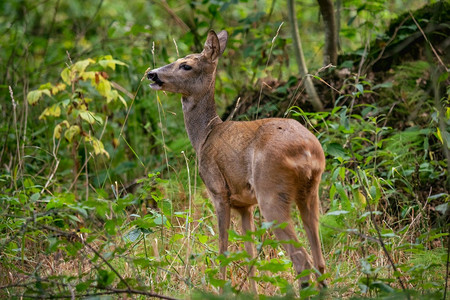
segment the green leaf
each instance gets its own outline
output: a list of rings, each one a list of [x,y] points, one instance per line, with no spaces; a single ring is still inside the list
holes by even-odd
[[[56,94],[60,92],[65,90],[66,88],[66,84],[62,83],[58,83],[56,86],[52,86],[51,89],[51,94],[55,95]]]
[[[263,271],[269,271],[273,273],[281,272],[286,271],[289,269],[290,269],[290,264],[289,262],[278,259],[272,259],[271,261],[263,263],[262,265],[258,267],[258,270]]]
[[[78,135],[79,135],[80,131],[81,131],[79,126],[77,125],[71,125],[68,130],[67,129],[64,135],[66,139],[70,142],[72,142],[73,138]]]
[[[443,145],[445,140],[446,143],[446,146],[449,150],[450,148],[450,132],[446,131],[442,131],[444,132],[441,132],[441,138]]]
[[[110,67],[112,70],[115,70],[116,65],[119,65],[126,66],[128,65],[118,60],[112,59],[105,59],[103,60],[99,60],[98,63],[99,64],[104,68]]]
[[[348,157],[344,149],[341,144],[335,143],[329,143],[326,148],[326,152],[334,157],[337,157],[344,158]]]
[[[132,230],[125,235],[125,238],[131,242],[135,242],[141,236],[142,232],[143,231],[139,228],[136,228]]]
[[[208,236],[206,235],[199,234],[197,235],[198,241],[202,244],[206,244],[208,240]]]
[[[447,215],[447,214],[450,209],[450,204],[449,204],[450,202],[446,202],[448,203],[444,203],[439,205],[434,208],[443,215]]]
[[[374,287],[380,289],[380,291],[382,291],[388,293],[392,293],[396,291],[391,287],[383,282],[377,281],[378,282],[373,282],[371,285],[371,287]]]
[[[80,293],[84,292],[91,286],[92,282],[93,281],[85,281],[87,282],[82,282],[76,285],[76,291]]]
[[[380,84],[378,84],[372,87],[372,90],[375,90],[381,88],[391,88],[393,87],[393,83],[390,81],[386,81],[388,82],[384,82]]]
[[[337,193],[339,194],[343,208],[348,209],[350,208],[349,203],[349,199],[348,197],[345,189],[341,182],[337,182],[334,184],[336,187]]]
[[[372,201],[375,203],[379,200],[381,196],[381,192],[378,187],[379,186],[373,185],[369,188],[369,195]]]
[[[154,223],[157,225],[169,225],[170,227],[170,224],[167,218],[163,215],[159,214],[159,216],[158,214],[154,220]]]
[[[54,129],[53,138],[58,139],[61,137],[62,130],[62,126],[65,125],[67,129],[68,127],[69,129],[70,125],[67,120],[64,120],[64,121],[56,125]]]
[[[217,288],[219,287],[223,287],[227,282],[226,280],[218,279],[214,277],[213,278],[212,276],[208,278],[210,284],[215,287]]]
[[[34,105],[38,102],[42,95],[42,91],[40,90],[33,90],[35,91],[30,91],[27,96],[27,100],[30,105]]]
[[[72,83],[72,77],[71,70],[69,68],[65,68],[61,73],[61,77],[64,82],[68,85],[71,85]]]
[[[80,117],[84,120],[90,124],[94,124],[94,122],[96,122],[101,125],[103,124],[103,122],[102,118],[98,116],[94,113],[90,111],[80,111],[79,114]]]
[[[369,262],[365,259],[361,259],[361,270],[364,274],[371,275],[372,273],[372,268]]]
[[[110,95],[111,89],[111,85],[109,81],[100,76],[99,75],[99,80],[98,84],[95,84],[95,86],[97,90],[102,96],[107,97],[111,97]]]
[[[107,233],[108,234],[112,236],[116,235],[116,224],[115,220],[107,220],[105,223],[104,227]],[[127,234],[126,238],[129,238]]]
[[[338,211],[333,211],[326,213],[326,215],[330,215],[337,216],[345,214],[348,214],[349,212],[350,211],[342,210],[336,210]]]
[[[137,266],[139,266],[143,268],[147,268],[150,264],[150,260],[146,258],[135,258],[137,259],[133,259],[133,263]]]
[[[84,72],[87,67],[88,66],[93,63],[95,63],[95,61],[89,58],[88,59],[76,62],[72,67],[72,69],[80,73]]]
[[[253,242],[254,240],[253,235],[252,237],[252,232],[248,231],[243,235],[238,234],[237,232],[233,230],[230,230],[228,231],[229,235],[229,240],[232,241],[236,241]]]
[[[97,286],[100,288],[104,288],[110,285],[114,280],[116,276],[113,272],[109,272],[105,270],[99,269],[98,268],[97,281]]]
[[[127,110],[127,103],[123,97],[119,94],[118,97],[119,99],[125,107]]]
[[[39,117],[39,120],[45,119],[47,116],[51,116],[58,117],[61,115],[61,109],[59,105],[60,104],[55,104],[51,106],[44,109],[44,110]]]
[[[184,236],[182,234],[176,233],[171,237],[171,242],[175,242],[183,238]]]
[[[162,201],[158,201],[158,206],[161,210],[164,215],[170,215],[172,211],[172,203],[171,201],[167,199],[163,199]],[[152,197],[154,194],[153,192]]]
[[[81,223],[81,220],[75,215],[68,215],[68,218],[76,222],[77,223]]]
[[[356,84],[355,86],[358,91],[362,94],[364,92],[364,88],[362,84]]]
[[[104,148],[104,146],[102,142],[96,138],[91,136],[87,136],[86,138],[85,136],[85,141],[91,143],[94,149],[94,153],[97,155],[103,154],[107,156],[109,159],[109,154]]]
[[[442,73],[439,77],[438,82],[440,83],[446,81],[449,76],[450,73],[449,72],[446,72]]]

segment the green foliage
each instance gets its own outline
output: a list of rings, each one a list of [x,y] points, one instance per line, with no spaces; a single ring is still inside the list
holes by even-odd
[[[440,112],[433,105],[427,94],[421,91],[424,102],[429,102],[427,123],[421,126],[423,120],[416,120],[402,131],[386,125],[392,122],[389,107],[372,104],[353,105],[357,98],[372,91],[361,85],[355,84],[354,93],[343,95],[338,101],[345,103],[350,99],[351,106],[335,106],[331,112],[317,113],[305,113],[298,107],[293,107],[291,111],[292,115],[302,117],[311,127],[314,123],[328,158],[327,171],[323,177],[330,201],[329,211],[322,221],[325,247],[333,247],[338,268],[338,272],[333,280],[336,284],[341,281],[339,273],[341,268],[350,268],[346,264],[341,262],[343,256],[352,256],[363,248],[359,261],[354,263],[360,266],[355,277],[362,295],[391,295],[397,293],[393,285],[406,277],[409,285],[413,284],[416,290],[426,291],[430,297],[440,297],[444,278],[440,276],[439,268],[446,265],[447,258],[445,248],[433,249],[436,242],[443,244],[448,237],[446,225],[442,226],[440,214],[431,215],[425,212],[427,206],[432,205],[439,207],[433,200],[439,198],[447,204],[450,198],[448,193],[440,193],[440,186],[435,186],[435,182],[442,182],[442,188],[445,184],[447,164],[435,155],[442,150],[442,144],[435,142],[439,128],[438,119],[429,117]],[[394,74],[394,82],[400,79],[403,84],[397,87],[409,92],[406,82],[415,81],[409,88],[413,90],[418,90],[417,79],[429,70],[429,65],[419,63],[424,69],[414,68],[415,72],[410,72],[409,76],[400,71]],[[386,257],[386,251],[397,260],[401,260],[405,263],[396,263],[396,271],[386,273],[386,269],[378,266],[382,257]],[[410,104],[404,106],[405,114],[409,114],[417,108]],[[397,95],[395,85],[386,87],[389,93]],[[442,116],[448,129],[450,118]],[[420,257],[429,259],[433,262],[421,263]],[[360,80],[369,88],[373,86],[369,81]],[[448,102],[448,92],[443,99],[444,103]],[[380,256],[373,254],[374,249],[378,249]],[[428,195],[423,193],[431,185]],[[435,273],[428,272],[429,268],[435,269]],[[385,227],[384,223],[396,225]]]
[[[31,105],[37,105],[40,99],[46,95],[53,101],[43,111],[39,117],[39,120],[46,120],[52,117],[57,123],[53,130],[53,140],[59,140],[63,132],[66,140],[72,144],[78,144],[83,136],[83,141],[91,144],[96,155],[103,154],[109,157],[109,153],[105,150],[102,142],[91,133],[94,124],[101,126],[106,118],[101,116],[102,110],[105,111],[104,103],[109,104],[116,101],[120,101],[127,109],[127,104],[123,96],[119,94],[116,88],[112,87],[111,83],[108,79],[108,74],[104,71],[108,68],[115,70],[116,65],[125,65],[124,63],[114,59],[109,55],[98,58],[97,61],[90,59],[80,61],[64,69],[61,73],[61,78],[63,82],[53,85],[49,83],[40,86],[38,90],[30,91],[27,96],[28,103]],[[97,93],[92,93],[93,89]],[[76,161],[77,157],[72,158]]]
[[[381,80],[368,74],[351,75],[337,82],[338,95],[327,103],[329,111],[307,113],[302,105],[290,109],[290,113],[318,135],[327,156],[327,167],[321,187],[322,210],[321,231],[328,271],[318,277],[328,281],[328,290],[318,290],[316,282],[299,292],[295,273],[282,245],[272,235],[273,228],[286,224],[264,223],[257,210],[255,216],[258,225],[255,231],[240,234],[230,229],[230,251],[219,257],[216,217],[198,176],[195,155],[186,135],[178,95],[154,94],[141,80],[147,68],[162,65],[193,51],[200,51],[209,28],[226,29],[231,33],[227,51],[220,63],[216,88],[219,111],[233,104],[240,90],[257,90],[258,98],[268,93],[260,88],[268,77],[277,83],[271,97],[276,100],[250,107],[245,115],[236,115],[235,120],[283,113],[302,90],[292,66],[289,31],[283,2],[213,1],[98,1],[94,2],[13,0],[0,3],[0,94],[3,100],[0,104],[0,275],[0,297],[10,298],[155,297],[166,295],[179,298],[217,299],[253,297],[246,293],[249,266],[255,268],[259,297],[263,299],[305,297],[318,298],[365,297],[442,298],[447,260],[449,197],[447,185],[448,167],[444,149],[450,144],[450,121],[448,72],[439,73],[440,68],[432,58],[396,64]],[[386,42],[393,36],[392,27],[384,32],[389,19],[420,6],[424,1],[401,2],[351,0],[342,2],[340,35],[343,54],[357,49],[373,40]],[[303,1],[299,16],[305,53],[312,71],[320,67],[323,42],[316,0]],[[410,23],[405,23],[393,45],[404,41],[416,28]],[[259,252],[253,259],[241,248],[246,240],[254,243]],[[297,229],[302,229],[299,213],[292,214]],[[220,277],[220,267],[227,267],[227,280]],[[318,73],[312,77],[318,81],[328,81]],[[358,58],[374,59],[357,50]],[[422,26],[429,18],[425,15],[417,20]],[[300,244],[309,247],[302,231]],[[354,59],[341,65],[350,67],[358,60]],[[405,291],[401,288],[400,279],[406,284]],[[395,271],[386,252],[395,263]]]

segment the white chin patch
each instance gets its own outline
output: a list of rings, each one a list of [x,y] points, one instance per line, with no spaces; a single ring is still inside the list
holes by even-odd
[[[153,83],[149,85],[152,89],[157,90],[161,90],[162,87],[159,85],[155,83]]]

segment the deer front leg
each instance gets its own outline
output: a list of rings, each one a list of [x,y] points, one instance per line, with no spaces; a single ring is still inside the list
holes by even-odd
[[[217,217],[218,221],[219,243],[219,255],[224,253],[227,249],[228,243],[228,231],[230,224],[230,208],[229,201],[228,197],[223,194],[222,195],[209,192],[214,204]],[[221,276],[224,281],[226,278],[226,266],[221,267]]]

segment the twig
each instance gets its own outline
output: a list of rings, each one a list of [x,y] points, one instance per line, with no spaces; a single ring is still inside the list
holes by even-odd
[[[109,267],[111,271],[113,271],[120,280],[120,281],[124,283],[128,290],[131,290],[131,286],[128,283],[112,265],[95,249],[83,239],[74,232],[74,233],[64,231],[45,225],[41,225],[42,227],[43,228],[57,233],[65,237],[70,241],[75,240],[81,242],[86,247],[93,252]]]
[[[18,170],[20,171],[22,162],[21,158],[19,136],[20,135],[18,130],[17,123],[17,117],[16,110],[17,104],[14,98],[13,90],[12,90],[11,86],[9,86],[9,90],[13,108],[13,119],[15,130],[16,139],[17,147]],[[17,190],[17,183],[16,185],[17,173],[14,177],[13,175],[13,181],[15,186],[15,190]]]
[[[120,138],[123,134],[123,131],[127,123],[128,118],[135,101],[137,94],[140,89],[144,76],[139,83],[139,84],[136,91],[131,99],[132,99],[130,106],[126,114],[126,116],[121,128],[119,135]],[[109,177],[109,172],[112,166],[112,162],[114,161],[115,156],[117,152],[117,150],[116,148],[111,156],[110,162],[107,168],[106,169],[107,176],[105,176],[105,178],[102,184],[102,188],[105,186],[106,182],[107,179],[111,177]],[[103,136],[103,131],[102,134]]]
[[[371,236],[370,236],[363,234],[356,230],[343,230],[339,228],[331,226],[327,224],[321,222],[321,226],[332,229],[332,230],[345,233],[348,233],[359,237],[370,241],[373,242],[377,242],[375,243],[381,244],[380,240]]]
[[[85,169],[89,161],[92,157],[92,154],[93,153],[89,152],[89,156],[85,161],[83,165],[79,170],[76,175],[73,181],[68,190],[70,192],[76,183],[83,170],[84,169]],[[85,153],[85,157],[87,156]],[[59,165],[59,160],[58,163]],[[56,168],[55,169],[56,171]]]
[[[89,19],[84,28],[83,31],[82,35],[84,36],[88,30],[94,20],[98,14],[102,6],[104,0],[100,0],[97,6],[96,10],[90,19]]]
[[[241,97],[238,97],[237,101],[236,102],[235,107],[231,114],[228,116],[226,120],[228,121],[233,119],[234,116],[236,112],[240,106],[240,103]]]
[[[358,68],[358,72],[355,81],[355,88],[357,91],[356,85],[358,85],[362,72],[362,68],[364,64],[367,53],[368,55],[369,41],[367,41],[365,45],[364,51]],[[353,114],[352,113],[356,97],[354,96],[353,95],[349,111],[349,115]]]
[[[392,36],[386,43],[382,49],[381,50],[377,58],[375,59],[369,64],[367,66],[365,69],[365,74],[369,68],[370,68],[381,59],[384,53],[387,48],[393,41],[397,35],[398,31],[409,18],[410,17],[407,17],[396,27]]]
[[[367,202],[367,208],[369,209],[370,217],[372,223],[377,233],[378,239],[378,241],[394,271],[394,275],[395,275],[402,289],[405,293],[406,299],[410,300],[410,296],[406,292],[406,288],[401,276],[394,262],[385,245],[379,228],[374,216],[372,208],[370,204],[370,200],[368,201]],[[349,149],[353,158],[355,158],[355,154],[351,143],[349,143]],[[361,185],[363,182],[358,168],[356,175]],[[376,168],[376,161],[375,159],[374,168],[375,170]],[[379,135],[376,135],[376,139],[377,137]]]
[[[173,38],[173,42],[175,46],[177,55],[177,57],[181,56],[179,54],[178,46],[176,42],[175,38]]]
[[[56,161],[55,167],[54,167],[53,171],[49,177],[46,183],[42,189],[40,193],[41,194],[43,194],[45,190],[46,190],[54,176],[58,168],[60,161],[60,160],[55,157]]]
[[[188,180],[188,184],[189,202],[188,213],[186,217],[186,235],[187,245],[186,254],[185,273],[185,277],[189,278],[189,281],[191,277],[190,274],[190,268],[189,257],[191,254],[191,245],[190,243],[191,237],[190,222],[189,222],[192,212],[192,196],[191,181],[190,174],[189,161],[186,156],[184,151],[181,152],[184,158],[186,163]]]
[[[319,69],[313,77],[317,79],[323,83],[336,92],[336,93],[341,94],[343,93],[332,86],[320,77],[317,75],[321,72],[327,69],[334,67],[336,67],[331,64],[327,64],[329,65],[323,67]]]
[[[276,33],[271,42],[271,46],[265,68],[265,72],[267,70],[271,57],[275,41],[278,36],[282,26],[284,23],[283,21],[279,26]],[[261,86],[258,100],[257,107],[255,114],[255,119],[259,118],[258,117],[259,108],[262,96],[263,84],[265,82],[261,81]]]
[[[58,168],[60,161],[57,157],[57,153],[60,145],[61,139],[59,139],[57,144],[55,144],[55,137],[53,137],[53,149],[51,154],[55,159],[56,163],[54,168],[48,179],[46,183],[42,189],[40,193],[43,194],[44,190],[48,187]]]
[[[173,11],[167,3],[166,0],[162,0],[160,1],[153,1],[151,2],[155,2],[164,8],[169,15],[174,19],[175,23],[176,23],[180,26],[184,33],[188,32],[190,31],[190,27]]]
[[[447,237],[447,253],[446,270],[446,275],[445,286],[443,299],[448,299],[446,298],[447,292],[449,279],[449,275],[450,257],[450,237]],[[447,227],[449,228],[448,224]]]
[[[133,289],[112,289],[107,291],[101,292],[81,294],[82,295],[75,295],[79,298],[83,298],[105,295],[132,294],[141,295],[149,297],[153,297],[161,299],[177,300],[177,298],[161,295],[156,293]],[[46,299],[71,299],[73,295],[51,295],[47,296],[41,295],[31,295],[25,294],[20,297],[21,298]]]
[[[369,210],[372,223],[374,226],[378,236],[378,239],[383,250],[394,271],[394,274],[399,274],[399,273],[395,264],[384,243],[380,230],[376,221],[375,220],[372,209],[371,208],[370,201],[367,201],[367,203]],[[397,275],[397,278],[403,291],[405,292],[406,288],[400,275]],[[410,298],[408,294],[406,294],[407,299],[409,300]]]
[[[262,245],[256,255],[252,260],[252,262],[249,268],[247,268],[247,271],[240,284],[236,294],[238,295],[241,291],[245,282],[247,279],[252,280],[249,278],[248,277],[251,272],[252,272],[257,260],[257,259],[262,252],[263,248]],[[260,242],[263,243],[263,242],[264,241]]]
[[[88,293],[76,295],[75,291],[71,285],[66,283],[56,282],[56,283],[47,278],[39,278],[38,280],[25,283],[18,283],[7,285],[0,286],[0,290],[2,290],[17,287],[22,287],[26,288],[39,282],[46,282],[51,283],[69,288],[70,295],[47,295],[49,296],[41,295],[20,295],[26,298],[51,299],[63,299],[72,298],[70,299],[83,298],[93,296],[107,295],[120,294],[134,294],[141,295],[163,299],[175,300],[177,299],[171,297],[162,295],[152,292],[147,292],[142,290],[132,289],[118,289],[106,287],[102,288],[97,286],[92,285],[89,287],[100,290],[105,290],[98,292]]]
[[[133,99],[135,96],[130,92],[123,87],[117,83],[113,81],[110,81],[111,85],[116,89],[122,92],[127,95],[130,99]]]
[[[425,40],[426,40],[433,52],[436,57],[441,65],[442,65],[447,72],[449,72],[449,70],[445,64],[444,64],[434,48],[419,24],[416,20],[411,12],[411,10],[409,13],[414,22],[422,34]]]

